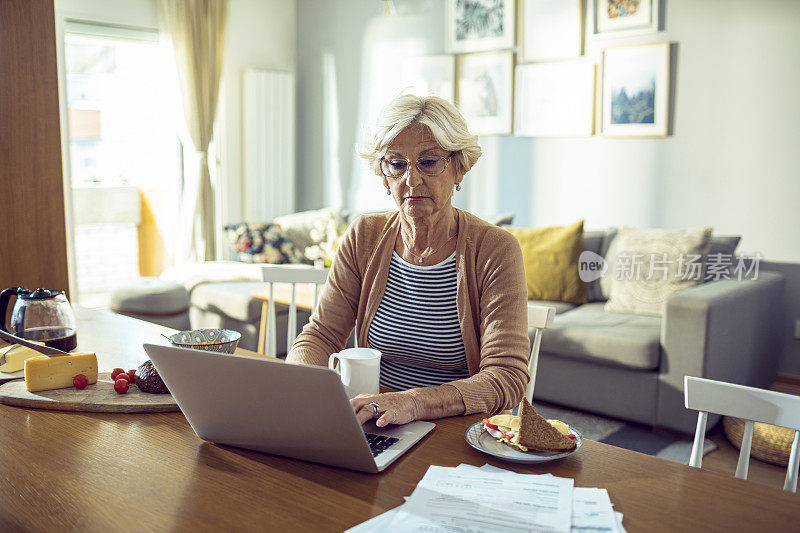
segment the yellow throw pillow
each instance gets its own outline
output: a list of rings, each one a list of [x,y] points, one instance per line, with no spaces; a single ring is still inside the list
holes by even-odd
[[[586,286],[579,276],[578,263],[579,257],[583,250],[583,220],[576,223],[563,227],[531,228],[507,228],[519,241],[522,250],[528,294],[528,299],[560,301],[577,304],[587,303],[587,291]]]

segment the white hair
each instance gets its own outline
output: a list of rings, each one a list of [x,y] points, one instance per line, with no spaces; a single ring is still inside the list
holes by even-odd
[[[366,134],[362,147],[358,152],[361,157],[365,159],[376,174],[381,176],[380,161],[385,155],[390,145],[403,130],[413,124],[419,124],[427,127],[435,140],[442,149],[453,152],[453,157],[457,170],[464,173],[469,171],[481,155],[481,149],[477,142],[478,137],[469,132],[465,119],[453,104],[437,96],[420,97],[410,94],[404,94],[393,99],[380,111],[375,129]]]

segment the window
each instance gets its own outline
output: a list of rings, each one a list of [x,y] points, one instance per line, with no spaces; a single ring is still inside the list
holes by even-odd
[[[181,110],[174,65],[170,54],[151,32],[125,29],[115,33],[113,28],[83,24],[67,25],[65,36],[66,90],[69,127],[69,167],[72,186],[75,256],[77,271],[78,301],[85,305],[103,304],[109,290],[119,282],[142,275],[156,275],[171,262],[170,251],[177,220],[181,170],[181,147],[178,138]]]

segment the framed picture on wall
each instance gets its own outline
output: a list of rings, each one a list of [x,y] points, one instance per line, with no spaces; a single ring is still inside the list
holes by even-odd
[[[435,56],[410,57],[403,60],[402,82],[404,91],[422,97],[430,95],[436,95],[450,102],[454,102],[455,94],[455,57],[451,55],[437,55]]]
[[[668,135],[670,71],[670,42],[661,42],[641,45],[629,45],[604,48],[602,54],[602,87],[601,91],[602,113],[602,134],[606,136],[664,136]]]
[[[584,60],[577,60],[534,64],[517,65],[515,76],[515,110],[514,135],[541,137],[560,137],[591,136],[593,132],[595,75],[596,69],[592,62]]]
[[[593,4],[592,11],[593,16],[592,33],[596,35],[607,35],[645,33],[655,32],[661,29],[661,0],[588,0]]]
[[[570,58],[583,55],[583,0],[521,0],[520,35],[519,62]]]
[[[513,48],[515,41],[515,15],[516,5],[515,0],[446,0],[446,43],[447,51],[451,53],[458,53],[499,50]]]
[[[457,104],[464,115],[471,132],[478,135],[503,135],[512,133],[513,93],[513,65],[514,61],[512,52],[488,52],[484,53],[462,55],[457,57]]]

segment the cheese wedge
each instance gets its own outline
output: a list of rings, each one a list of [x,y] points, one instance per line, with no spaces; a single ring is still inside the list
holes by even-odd
[[[18,371],[23,370],[24,366],[23,364],[26,359],[42,355],[41,353],[27,347],[18,345],[12,345],[2,349],[0,352],[4,352],[6,357],[6,363],[0,366],[0,372],[7,373],[17,372]]]
[[[37,356],[24,361],[24,371],[26,387],[29,392],[33,392],[72,387],[74,377],[79,374],[86,375],[89,384],[95,384],[98,379],[98,365],[96,353],[82,353],[71,355],[49,357],[45,356]]]
[[[568,436],[569,434],[569,426],[562,421],[555,419],[547,419],[547,422],[551,425],[563,435]]]

